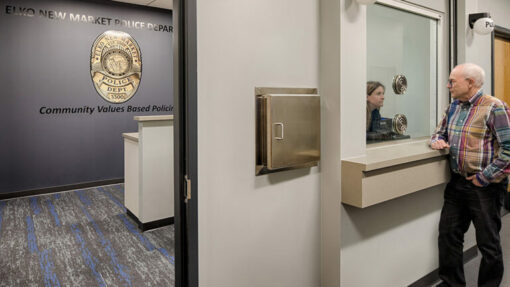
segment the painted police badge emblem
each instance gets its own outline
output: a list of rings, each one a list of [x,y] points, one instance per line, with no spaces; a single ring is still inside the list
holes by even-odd
[[[129,34],[124,32],[111,30],[103,33],[94,42],[91,53],[91,76],[96,90],[102,98],[111,103],[123,103],[129,100],[136,92],[140,84],[142,67],[141,53],[137,43]]]

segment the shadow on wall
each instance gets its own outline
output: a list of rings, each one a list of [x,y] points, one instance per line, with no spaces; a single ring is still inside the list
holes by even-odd
[[[346,14],[346,15],[349,20],[349,22],[355,22],[358,16],[360,8],[360,5],[355,2],[357,1],[353,0],[346,0],[344,4],[344,8],[347,13]]]
[[[317,169],[317,167],[313,167],[311,168],[303,168],[283,171],[275,173],[266,174],[266,175],[257,176],[255,182],[255,188],[262,188],[266,186],[294,180],[303,177],[304,177],[316,172],[312,172],[312,169]]]
[[[343,204],[341,217],[342,225],[342,248],[359,242],[407,224],[412,224],[416,220],[426,216],[436,216],[439,223],[439,211],[441,210],[443,202],[443,192],[445,185],[440,185],[431,188],[422,190],[405,196],[362,209]],[[430,236],[437,237],[437,230]]]

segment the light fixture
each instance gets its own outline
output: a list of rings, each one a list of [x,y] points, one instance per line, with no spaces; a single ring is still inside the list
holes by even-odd
[[[481,13],[469,14],[469,24],[470,28],[474,30],[477,33],[483,35],[491,33],[494,29],[494,23],[492,19],[490,18],[490,14],[486,12],[485,13]]]
[[[365,5],[372,4],[376,2],[378,0],[355,0],[359,3],[357,4]]]

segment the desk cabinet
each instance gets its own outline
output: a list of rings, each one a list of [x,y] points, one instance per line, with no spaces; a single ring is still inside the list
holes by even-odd
[[[135,220],[142,231],[173,223],[174,212],[173,149],[173,116],[137,116],[133,118],[138,121],[138,133],[124,133],[125,177],[125,205],[129,216]]]

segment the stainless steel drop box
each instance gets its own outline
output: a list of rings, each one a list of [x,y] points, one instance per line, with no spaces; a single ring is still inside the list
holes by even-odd
[[[316,89],[298,88],[256,88],[256,175],[258,175],[280,171],[297,168],[309,167],[317,165],[320,159],[320,99]]]

